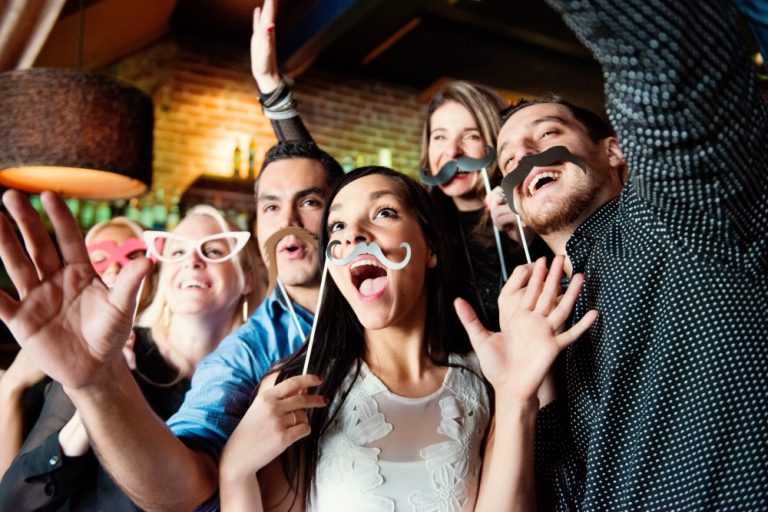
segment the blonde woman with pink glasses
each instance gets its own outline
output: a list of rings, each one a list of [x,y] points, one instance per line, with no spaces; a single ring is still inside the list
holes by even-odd
[[[142,238],[148,255],[159,265],[155,295],[133,328],[135,362],[131,366],[135,383],[160,422],[166,420],[180,405],[197,364],[216,347],[221,339],[244,320],[261,301],[264,291],[264,283],[259,271],[258,248],[248,232],[238,231],[213,207],[198,206],[191,209],[173,232],[145,231]],[[0,484],[0,510],[33,510],[66,507],[70,510],[138,510],[135,506],[110,478],[93,454],[87,434],[74,406],[59,383],[54,383],[40,418]],[[130,428],[129,418],[115,418],[113,429]],[[88,311],[94,315],[104,314],[98,311]]]

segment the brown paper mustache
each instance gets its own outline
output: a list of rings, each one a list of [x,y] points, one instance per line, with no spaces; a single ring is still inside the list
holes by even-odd
[[[288,236],[294,236],[310,245],[316,246],[318,242],[317,237],[303,228],[295,226],[290,226],[277,231],[268,237],[263,245],[264,249],[264,254],[267,259],[266,263],[268,272],[268,285],[267,296],[271,293],[276,283],[277,277],[277,268],[276,247],[279,241]]]
[[[570,152],[565,146],[554,146],[542,152],[523,157],[517,167],[504,177],[501,182],[501,186],[508,205],[513,212],[517,214],[514,206],[513,193],[514,189],[526,179],[526,178],[535,167],[544,167],[555,164],[565,162],[569,162],[573,163],[582,169],[586,175],[586,163],[579,157]]]

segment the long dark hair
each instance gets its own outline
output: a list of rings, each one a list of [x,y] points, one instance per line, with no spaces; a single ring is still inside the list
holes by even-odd
[[[352,370],[357,376],[364,351],[364,329],[332,279],[327,279],[322,300],[322,310],[318,318],[313,349],[309,366],[309,373],[321,375],[324,380],[315,392],[330,399],[338,395],[340,399],[332,411],[327,408],[311,409],[309,413],[310,435],[296,443],[280,457],[285,476],[298,496],[303,496],[307,506],[319,456],[319,441],[339,410],[349,390],[341,388],[342,382]],[[325,248],[329,241],[327,226],[330,205],[339,191],[351,182],[370,175],[383,175],[395,183],[418,220],[422,234],[431,250],[437,257],[437,266],[426,270],[427,304],[425,325],[424,354],[437,365],[448,366],[448,356],[453,353],[465,354],[471,349],[466,334],[455,313],[452,303],[456,295],[454,284],[456,276],[443,229],[444,223],[438,222],[435,211],[425,190],[413,180],[398,172],[385,167],[371,166],[354,170],[344,176],[332,186],[326,201],[320,238],[320,249]],[[277,381],[301,374],[306,353],[306,344],[286,361],[279,370]],[[322,269],[326,255],[320,250],[320,264]]]

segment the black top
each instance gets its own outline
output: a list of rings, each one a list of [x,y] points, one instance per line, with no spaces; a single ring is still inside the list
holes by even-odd
[[[122,492],[99,463],[92,451],[78,457],[64,457],[58,442],[59,431],[74,416],[75,408],[59,383],[54,382],[48,395],[40,417],[0,484],[0,510],[17,512],[28,511],[132,511],[139,510]],[[179,408],[190,382],[185,379],[175,382],[179,372],[166,363],[153,341],[149,329],[137,327],[134,349],[138,371],[132,372],[144,396],[154,411],[164,420]],[[131,421],[126,418],[115,418],[115,421]]]
[[[504,282],[496,244],[489,219],[487,228],[478,232],[477,227],[485,210],[458,211],[449,199],[447,208],[453,212],[455,229],[449,227],[445,230],[450,234],[454,253],[461,256],[457,258],[459,265],[459,294],[472,305],[483,324],[490,330],[499,331],[498,308],[498,296]],[[500,237],[508,276],[516,266],[527,263],[522,245],[511,239],[502,232]],[[535,237],[533,242],[529,242],[529,251],[533,261],[543,255],[551,256],[551,252],[541,238]]]
[[[619,198],[603,206],[578,228],[565,247],[575,270],[587,277],[573,314],[575,321],[593,308],[601,312],[594,326],[561,358],[562,400],[540,412],[537,449],[539,500],[543,509],[624,510],[768,510],[768,111],[756,92],[734,6],[720,0],[685,2],[654,0],[552,2],[602,63],[605,76],[607,109],[629,163],[630,178]],[[544,427],[557,427],[560,414],[559,435]]]

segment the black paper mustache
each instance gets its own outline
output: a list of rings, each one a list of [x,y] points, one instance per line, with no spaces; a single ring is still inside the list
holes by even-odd
[[[579,167],[586,173],[586,163],[580,158],[572,153],[564,146],[554,146],[542,152],[523,157],[517,167],[504,177],[501,182],[501,186],[508,205],[514,213],[518,213],[514,208],[513,192],[516,187],[526,179],[526,178],[535,167],[543,167],[557,163],[568,162],[573,163]]]
[[[358,256],[365,254],[372,255],[383,265],[392,270],[398,270],[404,268],[410,260],[411,254],[411,247],[406,241],[399,246],[406,249],[406,254],[403,260],[398,263],[393,262],[386,257],[376,242],[367,243],[363,242],[356,245],[350,254],[342,258],[336,258],[333,254],[332,250],[335,245],[341,245],[342,241],[334,240],[329,243],[326,250],[326,257],[332,263],[338,266],[345,265]]]
[[[493,163],[496,156],[495,149],[491,146],[485,146],[486,154],[484,158],[473,158],[465,156],[449,161],[444,164],[436,175],[432,175],[427,169],[420,169],[420,178],[422,182],[427,185],[434,186],[441,185],[448,182],[459,172],[477,172]]]

